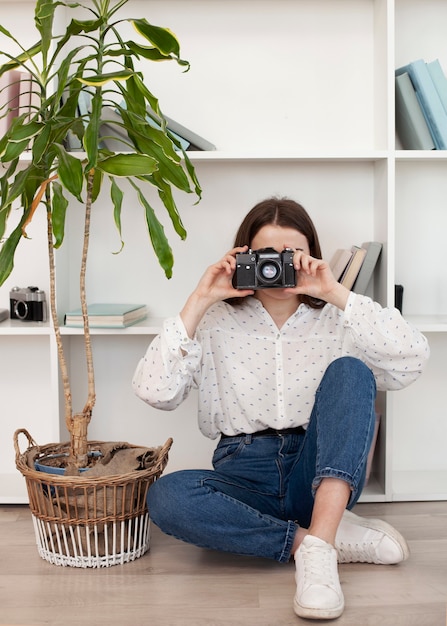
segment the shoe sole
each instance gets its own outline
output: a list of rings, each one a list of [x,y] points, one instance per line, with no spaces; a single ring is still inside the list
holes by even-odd
[[[337,618],[341,616],[344,610],[344,602],[337,607],[330,609],[319,609],[315,608],[305,607],[301,605],[297,602],[296,598],[294,598],[294,611],[296,615],[303,618],[312,619],[333,619]]]
[[[344,518],[356,525],[373,530],[378,530],[383,532],[394,540],[400,547],[402,551],[402,558],[399,562],[407,560],[410,555],[410,551],[406,541],[399,531],[398,531],[390,524],[380,519],[364,518],[358,516],[350,511],[346,510],[344,513]],[[344,561],[343,558],[339,558],[338,563],[348,563],[353,561]],[[377,564],[386,564],[379,562],[374,562]]]

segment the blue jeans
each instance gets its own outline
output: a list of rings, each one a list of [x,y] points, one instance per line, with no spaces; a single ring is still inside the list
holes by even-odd
[[[348,508],[352,508],[360,496],[365,481],[366,463],[374,431],[376,386],[372,371],[358,359],[343,357],[332,362],[325,372],[316,394],[315,402],[307,430],[304,434],[268,435],[255,437],[249,434],[236,437],[221,438],[213,455],[213,470],[183,470],[164,475],[152,485],[148,493],[148,505],[151,518],[165,533],[198,546],[245,555],[264,557],[283,562],[289,561],[297,525],[307,528],[310,524],[315,492],[320,482],[326,477],[342,479],[350,485],[351,493]]]

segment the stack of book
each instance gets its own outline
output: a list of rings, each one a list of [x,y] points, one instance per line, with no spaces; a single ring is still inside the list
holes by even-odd
[[[101,119],[102,123],[100,129],[102,146],[112,151],[130,151],[133,149],[132,144],[123,126],[123,120],[118,110],[109,106],[104,106],[102,110]],[[216,150],[216,146],[210,142],[171,118],[164,116],[167,124],[167,129],[172,136],[179,144],[184,151],[211,151]],[[148,110],[147,120],[148,124],[155,128],[160,129],[156,114],[152,111]]]
[[[396,121],[396,132],[403,148],[409,150],[421,149],[426,150],[442,150],[447,149],[447,78],[438,59],[427,63],[423,59],[419,59],[399,68],[395,71]]]
[[[382,249],[382,243],[373,241],[363,243],[361,247],[355,245],[348,249],[340,249],[336,250],[330,262],[331,269],[337,281],[356,293],[365,294],[380,256]]]
[[[133,325],[146,318],[147,314],[147,310],[145,305],[139,304],[111,303],[96,303],[87,306],[89,327],[94,328],[124,328]],[[66,313],[64,319],[65,326],[75,327],[79,328],[83,327],[83,318],[81,309],[79,308]]]
[[[123,120],[117,108],[105,104],[102,109],[100,130],[101,142],[102,147],[114,152],[133,152],[133,145],[123,125]],[[168,130],[184,151],[208,151],[217,150],[215,145],[169,117],[165,116]],[[77,114],[86,123],[90,111],[91,97],[87,91],[82,91],[79,96]],[[66,143],[67,150],[74,151],[83,150],[83,146],[77,137],[72,133],[67,136]],[[152,110],[148,110],[147,121],[153,128],[160,129],[160,125],[157,121],[157,116]]]

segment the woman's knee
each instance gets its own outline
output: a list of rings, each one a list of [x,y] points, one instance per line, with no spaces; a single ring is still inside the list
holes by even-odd
[[[375,392],[375,380],[371,369],[362,361],[356,357],[344,356],[345,357],[340,357],[331,362],[324,375],[323,380],[328,379],[332,383],[339,385],[344,383],[349,385],[354,384],[359,384],[372,385]]]
[[[192,514],[191,508],[195,499],[194,495],[200,493],[203,480],[207,471],[205,470],[180,470],[162,476],[151,485],[148,491],[147,500],[149,515],[155,524],[170,534],[174,534],[172,530],[186,518]]]

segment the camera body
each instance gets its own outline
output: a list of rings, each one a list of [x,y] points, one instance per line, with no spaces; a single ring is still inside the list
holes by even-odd
[[[20,288],[16,286],[10,292],[10,318],[25,321],[35,321],[39,322],[46,321],[46,302],[45,293],[37,287],[31,286],[24,288]]]
[[[293,263],[294,250],[286,248],[282,252],[278,252],[274,249],[269,247],[256,250],[250,250],[245,253],[240,253],[236,254],[236,269],[233,278],[233,284],[236,289],[248,289],[283,288],[296,286],[296,274]]]

